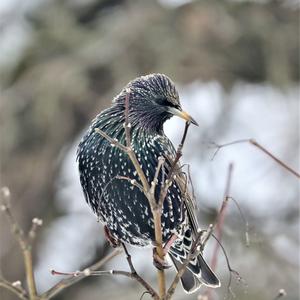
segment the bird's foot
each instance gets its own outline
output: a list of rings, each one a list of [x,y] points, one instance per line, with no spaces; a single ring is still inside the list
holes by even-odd
[[[156,268],[160,270],[168,269],[172,266],[170,265],[163,259],[158,255],[157,250],[156,248],[153,248],[153,264]]]
[[[119,247],[121,243],[120,242],[119,240],[114,237],[111,233],[109,229],[105,224],[104,226],[104,231],[105,237],[109,243],[111,247],[115,248]]]

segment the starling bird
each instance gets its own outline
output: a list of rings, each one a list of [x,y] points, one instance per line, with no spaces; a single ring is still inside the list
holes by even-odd
[[[154,225],[151,210],[148,200],[140,189],[132,184],[130,180],[140,181],[134,166],[126,153],[101,136],[96,130],[98,128],[125,146],[126,142],[124,125],[125,119],[125,104],[126,94],[130,91],[128,114],[128,119],[130,126],[132,147],[149,183],[153,181],[159,157],[163,157],[165,162],[159,173],[155,196],[157,200],[160,193],[160,186],[167,176],[176,154],[174,146],[164,133],[163,126],[165,121],[176,115],[196,125],[196,121],[181,108],[178,93],[172,81],[166,76],[162,74],[152,74],[134,79],[114,98],[112,106],[100,113],[94,120],[79,145],[77,155],[81,183],[87,203],[105,226],[106,236],[112,241],[118,241],[142,247],[153,244],[155,240]],[[187,256],[197,233],[198,227],[193,200],[184,187],[182,174],[177,173],[163,203],[163,209],[161,217],[163,242],[169,245],[168,252],[177,270]],[[201,254],[190,262],[181,280],[184,290],[190,293],[198,289],[202,283],[207,286],[214,287],[220,286],[219,280],[206,263]]]

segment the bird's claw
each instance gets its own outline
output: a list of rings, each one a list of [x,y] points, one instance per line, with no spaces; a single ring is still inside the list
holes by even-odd
[[[153,264],[157,269],[162,270],[171,268],[171,265],[170,265],[163,259],[158,255],[156,248],[153,248]]]

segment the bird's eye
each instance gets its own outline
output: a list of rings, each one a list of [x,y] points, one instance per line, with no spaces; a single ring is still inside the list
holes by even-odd
[[[173,107],[177,109],[180,109],[180,105],[174,103],[170,101],[166,98],[160,98],[155,101],[160,105],[168,107]]]

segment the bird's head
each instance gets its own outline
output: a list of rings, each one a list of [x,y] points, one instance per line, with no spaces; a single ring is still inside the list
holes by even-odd
[[[129,122],[133,125],[137,125],[145,128],[152,129],[158,132],[162,130],[163,123],[174,115],[178,116],[183,119],[196,125],[198,125],[196,121],[186,112],[182,110],[178,93],[173,82],[165,75],[161,74],[151,74],[149,75],[139,77],[128,83],[128,84],[114,100],[114,102],[124,108],[126,94],[129,94]]]

